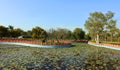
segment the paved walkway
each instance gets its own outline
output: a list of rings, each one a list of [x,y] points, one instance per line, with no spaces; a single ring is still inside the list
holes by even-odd
[[[120,45],[107,44],[97,44],[92,42],[88,42],[88,44],[93,45],[99,47],[110,48],[108,49],[120,50]]]

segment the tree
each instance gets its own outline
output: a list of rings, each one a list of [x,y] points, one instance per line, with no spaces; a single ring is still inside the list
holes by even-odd
[[[99,43],[99,37],[101,33],[104,29],[107,23],[110,19],[113,19],[111,18],[115,15],[113,13],[109,11],[110,12],[108,12],[105,14],[104,14],[100,12],[98,12],[90,13],[90,17],[86,20],[85,26],[89,33],[93,35],[95,35],[95,40],[98,45]]]
[[[51,40],[55,39],[56,35],[55,37],[55,29],[52,28],[48,30],[47,33],[48,34],[47,38]]]
[[[11,36],[13,37],[17,37],[22,35],[23,32],[24,31],[19,28],[16,29],[13,29],[11,32]]]
[[[120,43],[120,29],[118,29],[118,31],[115,37],[118,43],[119,41]]]
[[[37,26],[36,27],[32,29],[32,37],[36,39],[46,39],[47,35],[47,32],[43,29]]]
[[[10,25],[8,26],[9,36],[9,37],[13,37],[14,35],[13,31],[14,33],[14,27]]]
[[[73,39],[73,35],[71,31],[70,32],[69,30],[65,36],[66,39]]]
[[[8,28],[9,30],[13,30],[15,28],[13,26],[9,25]]]
[[[74,39],[77,40],[84,39],[85,33],[81,28],[75,28],[73,32]]]
[[[69,31],[68,29],[60,28],[59,27],[56,31],[56,34],[58,39],[63,39],[61,40],[65,39],[63,40],[68,39],[66,37],[68,36],[66,36]]]
[[[8,29],[5,27],[4,26],[0,26],[0,37],[4,37],[8,36]]]
[[[61,40],[71,39],[72,33],[70,30],[63,28],[57,28],[59,29],[54,30],[56,29],[49,29],[48,33],[47,31],[48,35],[48,38],[51,39],[63,39]]]
[[[111,43],[113,40],[113,36],[115,36],[115,35],[118,31],[118,29],[116,27],[116,20],[110,20],[107,25],[107,30],[111,36]]]
[[[32,31],[28,30],[26,33],[26,37],[29,38],[33,37],[32,36]]]
[[[90,34],[89,33],[85,35],[85,39],[87,40],[91,40]]]

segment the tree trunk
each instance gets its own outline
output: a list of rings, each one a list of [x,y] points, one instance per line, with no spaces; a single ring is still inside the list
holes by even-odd
[[[97,44],[99,44],[99,34],[97,34],[96,43]]]
[[[97,41],[95,36],[95,43]]]

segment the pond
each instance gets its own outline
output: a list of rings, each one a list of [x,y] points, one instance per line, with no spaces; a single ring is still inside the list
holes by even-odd
[[[30,70],[34,69],[35,70],[120,70],[120,51],[109,49],[97,47],[82,43],[72,43],[73,47],[69,48],[57,48],[49,49],[43,48],[27,47],[15,45],[4,45],[7,43],[0,45],[0,70]]]
[[[72,46],[71,44],[61,45],[44,45],[32,44],[23,43],[11,42],[0,42],[0,44],[4,44],[15,45],[28,46],[32,47],[45,48],[68,48]]]

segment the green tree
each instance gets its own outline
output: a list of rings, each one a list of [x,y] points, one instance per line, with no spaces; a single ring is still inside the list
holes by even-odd
[[[13,31],[14,33],[14,27],[10,25],[8,26],[9,36],[9,37],[13,37],[14,35]]]
[[[9,30],[13,30],[15,28],[13,26],[9,25],[8,28]]]
[[[71,40],[69,39],[73,39],[73,35],[71,31],[68,31],[66,35],[65,34],[65,38]]]
[[[118,29],[116,27],[116,20],[110,20],[107,25],[107,30],[111,36],[111,43],[113,40],[113,35],[114,37],[116,33],[117,35]]]
[[[110,19],[113,19],[111,18],[115,15],[113,13],[109,11],[110,12],[108,12],[105,14],[104,14],[100,12],[98,12],[90,13],[90,17],[86,20],[85,26],[86,28],[90,34],[95,36],[95,40],[98,45],[99,43],[99,37],[101,33],[101,31],[102,33],[107,23]]]
[[[56,30],[56,34],[58,39],[63,39],[61,40],[65,39],[63,40],[68,39],[66,38],[69,31],[68,29],[60,28],[59,28]]]
[[[49,39],[63,39],[61,40],[71,39],[72,33],[70,30],[63,28],[57,28],[59,29],[54,30],[56,29],[49,29],[48,33],[47,31]]]
[[[2,26],[0,26],[0,37],[2,38],[3,37],[7,37],[8,35],[8,29],[6,27]]]
[[[13,37],[17,37],[22,35],[23,31],[22,29],[18,28],[17,29],[13,29],[11,32],[11,36]]]
[[[85,39],[87,40],[91,40],[90,34],[89,33],[85,35]]]
[[[33,37],[32,36],[32,31],[30,30],[29,29],[26,33],[26,37],[29,38]]]
[[[55,29],[52,28],[48,30],[47,33],[48,34],[47,38],[51,40],[54,40],[56,36],[55,35]]]
[[[47,32],[43,29],[37,26],[36,27],[32,29],[32,37],[36,39],[41,39],[42,41],[42,39],[46,40],[47,36]]]
[[[85,33],[81,28],[75,28],[73,32],[74,39],[77,40],[84,39]]]
[[[118,43],[119,41],[120,43],[120,29],[118,29],[118,31],[115,37]]]

